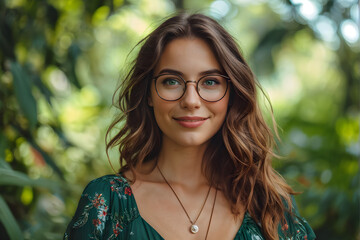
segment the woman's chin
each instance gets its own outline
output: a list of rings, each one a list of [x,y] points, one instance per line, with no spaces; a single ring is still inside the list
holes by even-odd
[[[179,135],[175,138],[170,139],[166,137],[163,138],[163,142],[164,146],[172,145],[175,146],[185,148],[196,148],[203,147],[207,145],[209,141],[210,140],[201,136],[198,136],[191,134],[187,135],[183,135],[185,136]]]

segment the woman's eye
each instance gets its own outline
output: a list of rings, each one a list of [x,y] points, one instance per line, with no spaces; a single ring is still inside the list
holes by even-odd
[[[165,79],[163,82],[164,85],[172,85],[170,86],[176,85],[180,85],[180,82],[178,80],[174,79]]]
[[[213,86],[218,84],[219,82],[215,79],[207,79],[202,83],[206,86]]]

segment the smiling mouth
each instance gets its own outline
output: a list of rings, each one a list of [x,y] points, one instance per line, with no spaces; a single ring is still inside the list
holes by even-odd
[[[192,122],[203,121],[208,119],[209,118],[201,117],[180,117],[178,118],[174,117],[175,120],[179,121]]]
[[[182,127],[189,128],[196,128],[201,126],[209,117],[206,118],[202,117],[177,117],[179,118],[174,117],[173,119],[177,121]]]

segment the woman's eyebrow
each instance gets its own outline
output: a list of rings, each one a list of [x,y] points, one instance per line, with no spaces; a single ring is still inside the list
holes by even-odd
[[[222,70],[221,72],[219,69],[209,69],[211,70],[204,71],[200,73],[200,75],[204,75],[215,74],[219,74],[223,75],[224,74]]]
[[[172,69],[165,68],[167,69],[163,69],[158,73],[160,74],[167,73],[174,74],[182,76],[184,75],[182,72]],[[211,70],[207,70],[199,73],[199,75],[203,75],[216,74],[224,74],[223,72],[218,69],[209,69]]]
[[[166,69],[162,69],[158,74],[159,74],[167,73],[174,74],[178,75],[183,76],[183,73],[179,71],[171,69],[170,69],[164,68]]]

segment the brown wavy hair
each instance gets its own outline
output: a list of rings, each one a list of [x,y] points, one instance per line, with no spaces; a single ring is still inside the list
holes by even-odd
[[[110,126],[107,132],[107,139],[111,131],[120,124],[121,128],[107,143],[107,153],[110,148],[117,146],[120,153],[120,172],[131,170],[134,174],[134,169],[139,165],[157,158],[162,145],[162,134],[155,120],[152,108],[148,106],[148,97],[154,70],[165,47],[172,40],[178,38],[196,37],[206,41],[213,51],[218,61],[231,81],[230,101],[227,115],[222,127],[212,138],[203,158],[203,171],[209,182],[223,192],[229,201],[234,215],[238,215],[242,205],[260,225],[265,238],[273,240],[278,239],[278,225],[284,221],[284,212],[291,210],[291,203],[290,194],[294,194],[293,190],[271,166],[271,159],[274,155],[273,151],[274,137],[271,130],[264,121],[257,100],[257,90],[261,88],[258,84],[253,73],[241,53],[238,46],[231,35],[213,19],[201,14],[191,14],[181,13],[168,19],[145,38],[139,42],[137,46],[142,45],[131,69],[121,85],[117,103],[122,113]]]

